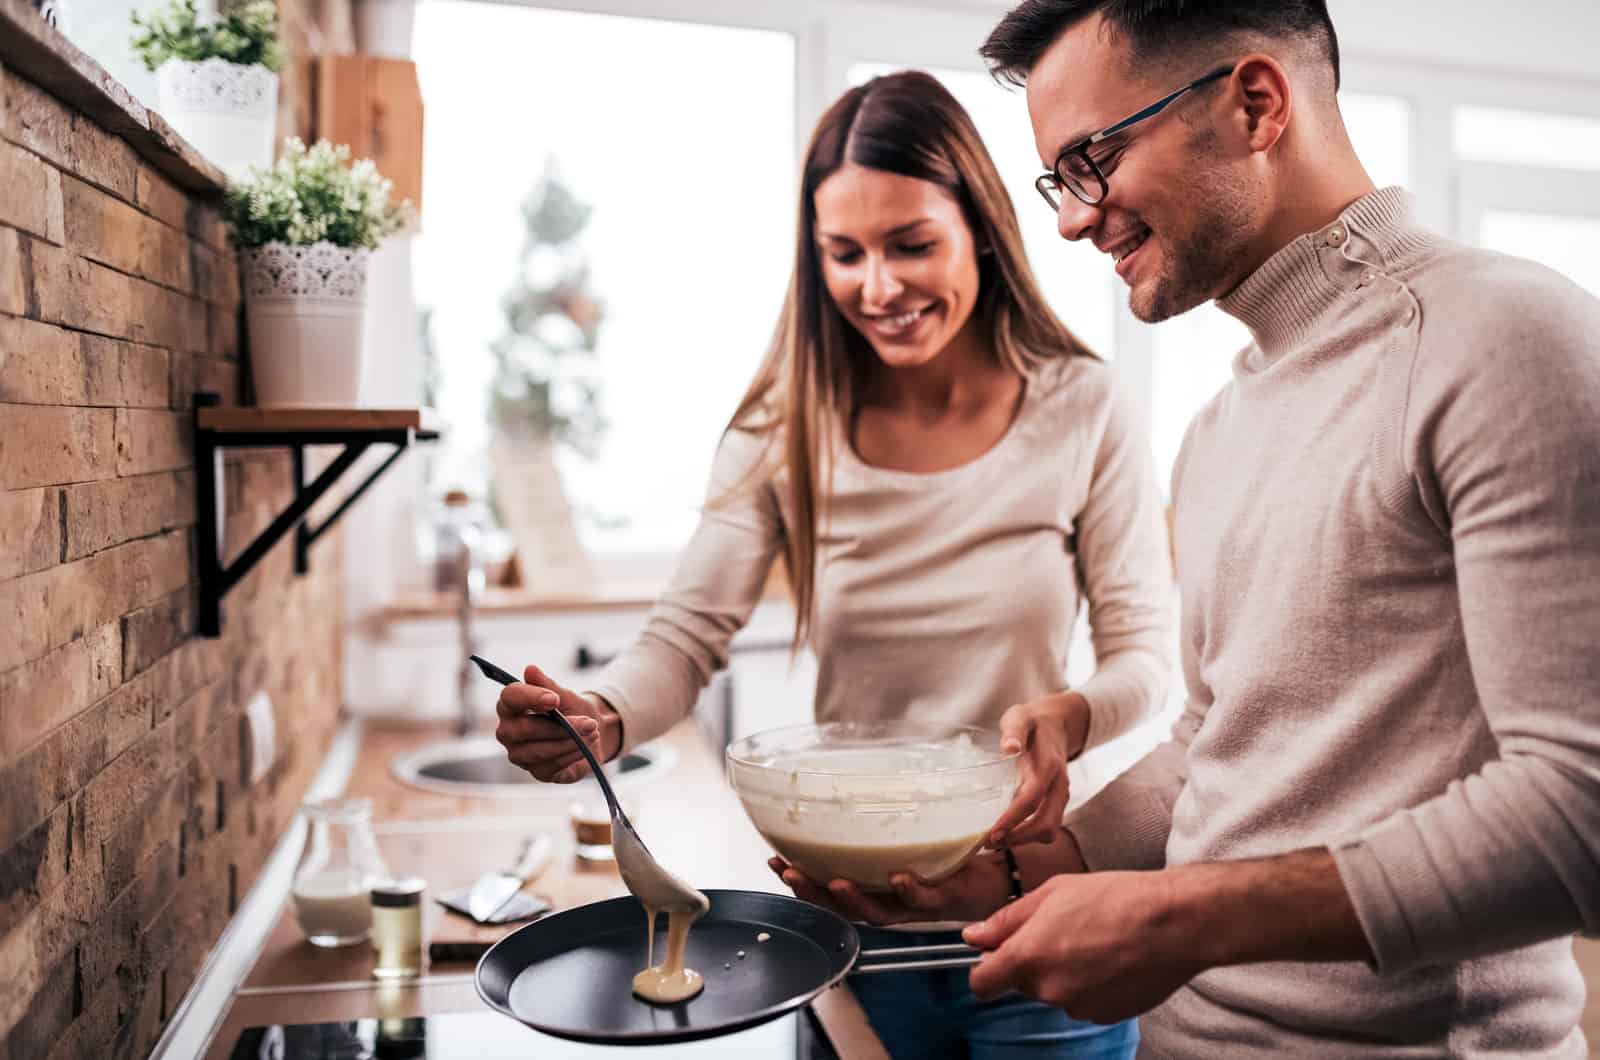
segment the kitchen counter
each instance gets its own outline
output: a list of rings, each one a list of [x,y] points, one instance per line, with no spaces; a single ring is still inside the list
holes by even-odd
[[[478,928],[435,905],[430,898],[471,882],[480,872],[510,864],[526,836],[544,830],[555,840],[550,865],[528,889],[550,898],[559,909],[627,893],[613,868],[587,868],[577,861],[566,809],[570,799],[556,786],[534,788],[539,798],[493,799],[440,795],[411,788],[390,776],[388,765],[395,755],[450,735],[445,725],[367,725],[346,794],[372,798],[378,844],[391,870],[427,879],[430,899],[424,912],[430,937],[493,939],[516,927]],[[229,1006],[205,1055],[207,1060],[226,1060],[241,1030],[250,1026],[487,1011],[472,986],[473,962],[434,962],[419,980],[400,984],[374,982],[369,975],[373,956],[367,945],[320,951],[304,940],[286,902],[270,936]],[[764,863],[770,852],[722,778],[720,763],[691,720],[661,738],[679,757],[671,771],[637,791],[635,822],[662,861],[701,887],[750,889],[787,893]],[[888,1060],[849,989],[832,989],[811,1006],[834,1049],[843,1060]]]

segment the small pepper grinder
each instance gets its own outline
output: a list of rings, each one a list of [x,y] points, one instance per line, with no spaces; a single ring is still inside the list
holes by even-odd
[[[409,877],[374,884],[370,893],[373,916],[371,939],[377,955],[371,975],[380,979],[412,978],[421,974],[423,957],[422,903],[426,884],[421,878]]]

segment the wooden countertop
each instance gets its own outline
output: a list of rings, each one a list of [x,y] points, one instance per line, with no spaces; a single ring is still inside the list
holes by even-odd
[[[346,793],[372,798],[378,845],[393,872],[424,877],[430,886],[424,926],[431,937],[494,939],[515,927],[479,928],[442,909],[430,898],[471,882],[481,871],[509,864],[527,835],[546,830],[555,841],[549,866],[528,888],[564,908],[627,893],[613,868],[585,868],[576,860],[567,811],[571,795],[553,786],[534,787],[537,797],[505,799],[448,796],[416,790],[391,777],[387,764],[397,754],[450,736],[446,725],[369,725]],[[206,1054],[207,1060],[224,1060],[244,1027],[267,1024],[484,1011],[472,983],[472,962],[435,962],[417,982],[381,985],[370,979],[371,951],[366,945],[321,951],[304,940],[286,903],[265,946],[233,1000]],[[786,891],[764,864],[770,852],[723,781],[720,763],[691,719],[662,738],[679,756],[671,772],[638,792],[633,818],[658,857],[702,887]],[[850,991],[833,989],[820,996],[812,1007],[843,1060],[888,1060]]]

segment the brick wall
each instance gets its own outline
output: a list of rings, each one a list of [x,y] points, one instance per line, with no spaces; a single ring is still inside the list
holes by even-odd
[[[338,542],[318,542],[309,576],[295,578],[288,545],[279,547],[223,601],[224,638],[195,638],[195,485],[189,411],[195,389],[211,389],[235,401],[241,379],[239,282],[214,199],[194,197],[165,180],[127,144],[12,70],[0,70],[0,1060],[147,1055],[293,812],[336,727],[339,663]],[[286,453],[258,453],[226,463],[227,533],[230,557],[288,501],[291,471]],[[275,704],[278,752],[270,772],[252,785],[246,778],[242,706],[261,689]]]

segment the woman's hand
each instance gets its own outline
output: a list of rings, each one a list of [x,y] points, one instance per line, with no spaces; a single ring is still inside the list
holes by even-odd
[[[562,783],[576,782],[591,771],[569,735],[557,722],[540,714],[557,707],[601,762],[609,761],[621,747],[621,723],[614,709],[597,696],[586,696],[569,690],[548,677],[538,666],[530,665],[525,669],[524,682],[503,687],[497,706],[498,722],[495,737],[507,750],[509,760],[542,781]]]
[[[1010,707],[1000,721],[1002,751],[1021,752],[1022,781],[1012,802],[992,826],[987,845],[994,847],[1044,842],[1059,829],[1069,796],[1067,762],[1082,752],[1088,736],[1090,705],[1080,693],[1069,691],[1048,696]]]
[[[1001,855],[981,852],[952,876],[937,884],[923,882],[908,872],[891,876],[892,893],[868,893],[849,880],[838,879],[823,884],[806,876],[780,857],[769,858],[769,866],[799,898],[830,908],[848,918],[878,925],[928,921],[973,921],[985,919],[1005,904],[1010,896],[1009,874]]]

